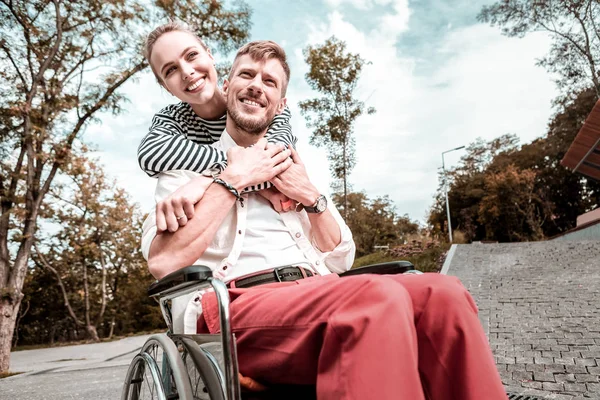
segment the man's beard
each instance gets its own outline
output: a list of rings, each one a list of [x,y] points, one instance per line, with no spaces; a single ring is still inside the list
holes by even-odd
[[[227,110],[228,114],[239,129],[253,135],[261,135],[268,128],[275,114],[275,110],[274,108],[263,117],[265,118],[260,118],[249,116],[240,111],[238,107],[232,107],[228,105]],[[236,98],[234,101],[238,101]]]

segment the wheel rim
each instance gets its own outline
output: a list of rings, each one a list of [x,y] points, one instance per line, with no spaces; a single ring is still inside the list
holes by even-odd
[[[161,382],[159,369],[155,362],[147,354],[139,354],[134,359],[128,372],[126,382],[125,395],[122,399],[131,400],[165,400],[166,398]]]
[[[225,386],[224,377],[220,369],[221,367],[219,362],[211,352],[214,350],[218,352],[221,348],[218,345],[210,351],[204,345],[200,345],[193,340],[187,337],[181,337],[175,341],[182,352],[181,357],[189,376],[194,400],[225,400]]]
[[[208,390],[191,356],[187,350],[184,350],[182,354],[182,359],[186,368],[190,381],[192,390],[193,400],[206,400],[210,398],[208,392]]]
[[[160,383],[164,392],[164,395],[167,400],[177,400],[179,397],[172,365],[170,364],[169,360],[162,347],[158,342],[153,342],[146,346],[143,352],[153,359],[158,367]],[[146,398],[140,398],[140,400],[146,400]],[[154,397],[148,398],[154,400]]]

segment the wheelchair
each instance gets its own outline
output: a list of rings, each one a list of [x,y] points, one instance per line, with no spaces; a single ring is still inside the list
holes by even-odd
[[[122,400],[144,400],[148,399],[165,400],[272,400],[278,399],[295,400],[316,400],[316,390],[314,386],[274,386],[260,392],[242,392],[239,380],[235,338],[230,324],[229,297],[226,283],[212,277],[212,271],[206,266],[190,266],[172,273],[152,284],[148,290],[149,296],[158,299],[162,313],[168,328],[167,333],[152,335],[134,357],[128,369],[122,392]],[[173,328],[172,299],[209,287],[213,288],[219,304],[220,334],[176,334]],[[366,266],[350,270],[340,275],[341,277],[362,274],[420,274],[409,261],[397,261]]]

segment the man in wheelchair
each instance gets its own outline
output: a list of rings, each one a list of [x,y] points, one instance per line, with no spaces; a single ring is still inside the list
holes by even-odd
[[[164,172],[159,178],[157,192],[159,200],[168,201],[180,191],[206,190],[182,226],[175,232],[157,232],[155,215],[151,214],[144,224],[142,248],[152,274],[159,279],[190,264],[206,265],[229,286],[231,324],[237,340],[237,351],[240,373],[264,384],[316,385],[317,399],[507,399],[486,338],[480,325],[474,300],[456,278],[437,274],[409,275],[359,275],[340,278],[339,274],[351,268],[355,249],[351,233],[336,209],[311,183],[300,157],[294,149],[268,145],[263,137],[273,116],[285,108],[289,69],[283,49],[269,40],[248,43],[239,50],[224,88],[228,112],[225,130],[215,147],[228,153],[228,165],[218,176],[214,171],[201,175],[187,171]],[[206,291],[192,296],[185,312],[184,331],[192,333],[215,333],[219,331],[219,315],[214,292]],[[265,198],[253,193],[242,193],[243,189],[269,180],[282,193],[298,205],[294,211],[278,213]]]

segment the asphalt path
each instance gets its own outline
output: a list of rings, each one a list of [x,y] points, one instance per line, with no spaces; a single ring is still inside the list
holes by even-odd
[[[149,335],[126,338],[119,341],[13,352],[11,356],[11,372],[23,372],[0,380],[0,400],[53,400],[84,399],[96,400],[119,399],[128,366],[131,360],[141,347]]]

